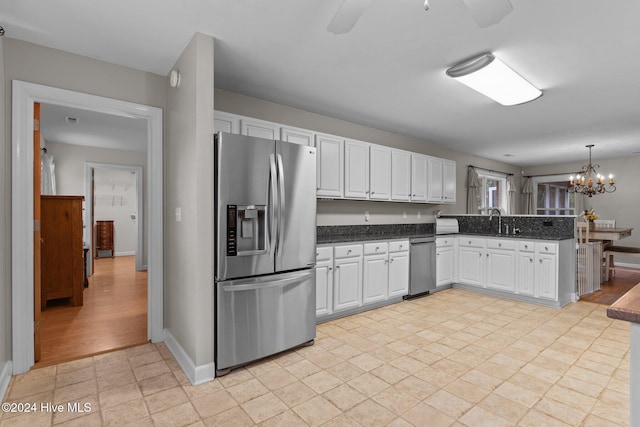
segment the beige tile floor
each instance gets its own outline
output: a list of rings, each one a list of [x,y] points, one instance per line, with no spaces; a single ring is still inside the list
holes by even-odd
[[[90,412],[46,411],[25,414],[1,413],[0,426],[76,425],[193,426],[307,426],[490,426],[620,426],[629,425],[629,324],[607,318],[604,305],[580,302],[558,310],[453,289],[408,302],[400,303],[318,325],[316,345],[288,352],[247,366],[201,386],[191,386],[164,344],[150,344],[35,370],[12,379],[4,402],[64,404],[74,402],[89,404]]]

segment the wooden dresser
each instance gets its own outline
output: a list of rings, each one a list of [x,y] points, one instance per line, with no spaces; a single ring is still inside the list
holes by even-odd
[[[53,299],[70,298],[72,305],[78,306],[83,304],[84,277],[83,231],[82,208],[83,196],[41,196],[41,308],[44,310],[48,301]]]
[[[100,255],[100,251],[111,251],[109,256],[114,257],[114,220],[101,220],[96,222],[96,229],[95,242],[96,240],[95,256],[97,259]]]

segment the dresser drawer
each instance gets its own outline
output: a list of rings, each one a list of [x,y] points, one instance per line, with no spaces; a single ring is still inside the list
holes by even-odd
[[[518,248],[520,252],[534,252],[535,248],[535,243],[530,241],[522,241],[518,242]]]
[[[454,238],[448,237],[446,238],[437,238],[436,241],[436,247],[442,247],[453,246]]]
[[[485,239],[481,238],[467,237],[460,237],[458,241],[458,245],[464,247],[484,247],[484,245]]]
[[[536,243],[536,248],[537,252],[541,253],[552,254],[556,254],[557,250],[557,244],[553,243]]]

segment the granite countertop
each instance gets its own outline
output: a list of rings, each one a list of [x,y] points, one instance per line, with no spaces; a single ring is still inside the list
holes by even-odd
[[[640,323],[640,283],[626,293],[609,307],[607,309],[607,316],[610,318],[627,321],[635,323]]]
[[[468,232],[464,233],[462,232],[458,235],[480,236],[485,237],[513,238],[519,239],[542,240],[552,240],[550,241],[565,240],[569,238],[555,238],[525,233],[511,234],[486,233],[480,232]]]
[[[408,239],[416,237],[434,237],[434,233],[407,233],[397,232],[399,233],[369,234],[349,234],[327,235],[317,235],[317,244],[334,243],[341,243],[365,241],[395,240],[404,239]]]

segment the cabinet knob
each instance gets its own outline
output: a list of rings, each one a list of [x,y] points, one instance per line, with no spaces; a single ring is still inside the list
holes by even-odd
[[[499,242],[498,247],[501,247],[501,243],[500,244]]]
[[[471,241],[469,241],[468,244],[471,245]]]
[[[337,269],[339,269],[340,266],[338,265],[334,267]]]
[[[347,254],[348,253],[349,255],[352,251],[353,250],[348,250]]]
[[[366,191],[366,194],[369,194],[369,191]]]
[[[371,193],[372,195],[376,193],[374,192],[373,190]]]
[[[487,253],[486,256],[489,257],[489,253]]]
[[[549,247],[545,246],[545,250],[548,250],[548,248]]]
[[[479,257],[483,256],[482,255],[482,253],[479,253]]]
[[[380,250],[379,249],[379,247],[376,247],[376,251]]]
[[[529,260],[532,264],[533,262],[533,258],[529,258]]]
[[[540,258],[539,263],[542,263],[542,259],[541,260]]]
[[[333,270],[332,267],[329,267],[328,270],[331,271]]]
[[[528,245],[523,246],[526,248],[524,249],[528,249]]]

